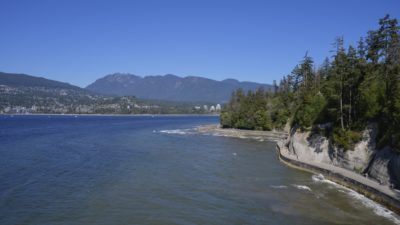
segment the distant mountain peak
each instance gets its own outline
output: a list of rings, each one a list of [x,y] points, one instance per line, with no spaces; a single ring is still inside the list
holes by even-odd
[[[121,73],[117,72],[117,73],[110,74],[103,77],[110,77],[114,78],[121,77],[140,77],[138,76],[133,74],[127,73]]]
[[[162,77],[171,78],[182,78],[173,74],[166,74]]]
[[[239,81],[235,79],[230,78],[222,80],[222,82],[227,83],[235,84],[239,83]]]

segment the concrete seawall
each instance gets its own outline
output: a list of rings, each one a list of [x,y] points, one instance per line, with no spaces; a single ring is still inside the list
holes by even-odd
[[[282,147],[278,141],[277,145],[277,149],[279,160],[289,166],[292,167],[310,172],[324,175],[328,179],[346,187],[354,190],[379,203],[383,205],[394,212],[400,215],[400,197],[398,196],[397,198],[384,193],[370,186],[357,181],[356,180],[338,173],[332,171],[328,169],[323,168],[313,165],[285,156],[282,152]]]

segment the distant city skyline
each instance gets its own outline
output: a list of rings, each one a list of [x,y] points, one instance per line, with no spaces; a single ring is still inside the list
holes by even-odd
[[[367,31],[378,28],[378,20],[387,14],[400,20],[400,0],[378,1],[345,0],[329,1],[255,1],[226,0],[204,1],[185,1],[181,0],[161,1],[152,0],[146,1],[90,1],[64,0],[22,1],[2,0],[0,4],[0,26],[2,30],[0,37],[0,71],[14,73],[23,73],[69,83],[83,87],[106,75],[118,72],[134,74],[140,76],[173,74],[181,77],[190,76],[200,76],[217,80],[231,78],[243,81],[249,81],[272,84],[273,80],[279,81],[284,75],[288,74],[307,52],[319,66],[324,58],[331,55],[332,44],[336,36],[343,36],[346,44],[355,44],[360,37],[365,37]]]

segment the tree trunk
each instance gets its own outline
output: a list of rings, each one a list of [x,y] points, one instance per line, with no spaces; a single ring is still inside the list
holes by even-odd
[[[349,106],[348,117],[349,115],[348,120],[348,127],[350,127],[352,122],[352,116],[351,118],[352,108],[352,91],[350,87],[350,89],[349,96],[350,94],[349,102]]]
[[[341,128],[344,129],[343,113],[343,76],[341,73],[340,77],[341,75],[340,90],[340,116],[341,124]]]

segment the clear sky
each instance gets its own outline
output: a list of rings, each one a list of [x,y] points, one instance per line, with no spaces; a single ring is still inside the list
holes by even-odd
[[[264,1],[246,0],[239,1],[231,0],[158,0],[103,1],[67,0],[43,0],[33,1],[11,0],[0,0],[0,71],[24,73],[67,82],[83,87],[104,75],[116,72],[127,72],[142,76],[147,75],[161,75],[169,73],[181,76],[195,75],[220,80],[227,78],[269,83],[289,73],[308,51],[317,63],[321,63],[325,57],[330,55],[333,41],[336,36],[343,35],[346,43],[354,43],[369,30],[377,28],[378,19],[387,13],[400,20],[400,0],[303,0],[288,0]]]

